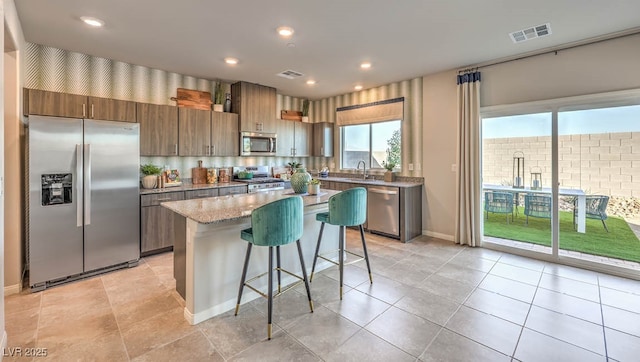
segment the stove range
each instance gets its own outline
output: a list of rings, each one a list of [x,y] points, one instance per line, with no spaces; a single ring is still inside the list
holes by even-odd
[[[275,190],[284,190],[284,182],[278,178],[269,177],[269,166],[239,166],[237,167],[233,167],[233,181],[247,183],[248,185],[248,192],[251,193]],[[249,179],[242,179],[238,178],[238,173],[244,171],[253,173],[253,178]]]

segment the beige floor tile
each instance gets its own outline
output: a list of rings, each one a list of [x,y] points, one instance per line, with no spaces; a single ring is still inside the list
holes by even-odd
[[[48,348],[51,353],[55,352],[59,349],[65,349],[73,345],[81,343],[87,343],[107,334],[118,332],[118,327],[114,316],[110,308],[96,310],[91,314],[85,314],[78,316],[71,314],[55,315],[51,315],[46,323],[40,325],[37,337],[37,347]]]
[[[121,330],[122,336],[130,358],[134,358],[142,355],[152,350],[177,340],[197,329],[198,328],[188,324],[183,315],[183,308],[177,307],[153,318],[147,319],[132,325],[126,329]]]
[[[510,362],[511,358],[481,344],[446,329],[442,329],[438,335],[420,357],[420,361],[433,362],[445,361],[450,362],[465,362],[469,361],[480,362]]]
[[[38,324],[40,316],[40,311],[37,309],[30,309],[6,315],[5,318],[5,329],[8,335],[11,336],[26,334],[35,334],[38,328]]]
[[[438,333],[442,327],[415,315],[404,311],[395,307],[391,307],[368,325],[366,329],[377,336],[398,347],[409,354],[418,358]]]
[[[267,340],[267,317],[256,309],[250,306],[242,306],[237,316],[234,316],[234,311],[230,311],[199,324],[198,326],[212,343],[218,352],[224,357],[228,359],[258,342]],[[273,331],[272,335],[275,336],[280,329],[277,325],[272,325]]]
[[[371,297],[364,293],[354,289],[353,289],[344,294],[343,300],[340,300],[324,305],[329,309],[337,313],[355,323],[361,326],[365,326],[385,311],[390,308],[390,305],[380,300]]]
[[[42,292],[35,293],[31,293],[27,290],[23,290],[20,294],[16,294],[6,297],[4,301],[5,303],[5,315],[8,316],[14,313],[22,312],[28,310],[35,309],[39,310],[41,306]]]
[[[388,342],[366,330],[362,329],[342,345],[327,355],[324,359],[332,362],[355,361],[392,361],[396,362],[411,361],[415,361],[415,358]]]
[[[152,362],[160,362],[165,361],[169,362],[176,361],[224,361],[224,358],[217,352],[213,346],[201,331],[197,330],[192,333],[175,341],[156,349],[150,351],[132,360],[132,361],[139,362],[147,361]]]
[[[47,360],[56,361],[105,361],[113,362],[129,360],[120,333],[117,331],[96,338],[88,341],[79,343],[54,350],[47,355]]]
[[[124,330],[129,328],[134,324],[157,316],[164,313],[168,310],[171,310],[182,307],[180,305],[171,291],[165,291],[164,293],[152,296],[146,299],[138,299],[126,304],[122,304],[112,307],[118,323],[119,327]]]
[[[320,361],[320,359],[294,339],[281,330],[273,335],[272,340],[264,340],[254,344],[250,347],[231,358],[230,361],[246,361],[251,362],[256,361],[265,362],[298,361],[305,362]]]

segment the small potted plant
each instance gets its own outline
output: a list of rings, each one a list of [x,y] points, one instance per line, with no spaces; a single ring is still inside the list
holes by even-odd
[[[302,165],[299,163],[295,161],[294,161],[287,163],[290,169],[290,174],[293,174],[297,168],[301,167]]]
[[[314,178],[310,180],[308,184],[308,194],[311,195],[318,195],[319,193],[321,183],[320,180]]]
[[[393,170],[396,166],[395,163],[382,161],[384,162],[382,162],[383,167],[387,170],[384,174],[384,181],[387,182],[393,182],[394,180],[394,175]]]
[[[157,176],[161,174],[162,169],[154,164],[148,163],[150,164],[144,164],[140,166],[141,173],[143,174],[142,180],[142,184],[143,188],[150,189],[157,187]]]
[[[222,88],[222,82],[218,81],[215,86],[214,91],[214,100],[213,111],[218,112],[223,112],[223,105],[225,101],[225,96],[224,92]]]
[[[309,122],[309,115],[308,117],[309,109],[309,103],[310,103],[309,99],[304,99],[302,102],[302,111],[301,109],[302,115],[302,122],[307,123]]]

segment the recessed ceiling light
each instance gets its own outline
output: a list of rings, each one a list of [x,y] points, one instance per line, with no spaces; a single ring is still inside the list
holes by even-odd
[[[105,25],[104,21],[93,17],[83,16],[79,18],[84,22],[84,23],[93,27],[101,27]]]
[[[363,86],[361,85],[357,85],[353,88],[356,90],[362,90],[363,88]]]
[[[306,83],[308,85],[312,85],[316,84],[316,81],[314,80],[307,80]]]
[[[230,65],[236,65],[238,63],[238,59],[230,57],[228,57],[224,59],[225,63],[229,64]]]
[[[367,69],[371,68],[371,63],[367,62],[362,62],[364,63],[361,63],[360,67],[363,69]]]
[[[279,35],[283,37],[287,38],[292,36],[294,32],[294,29],[290,27],[285,26],[281,26],[276,29]]]

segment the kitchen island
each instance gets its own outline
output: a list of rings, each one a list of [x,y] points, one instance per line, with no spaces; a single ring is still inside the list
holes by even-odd
[[[248,243],[240,238],[240,231],[251,226],[251,212],[262,205],[287,197],[295,196],[290,189],[257,193],[232,195],[199,199],[165,202],[160,205],[175,212],[174,275],[176,279],[176,288],[185,300],[184,317],[191,325],[196,324],[235,308],[242,269]],[[306,266],[310,272],[321,222],[315,221],[315,214],[328,211],[328,198],[339,191],[322,190],[318,196],[303,196],[304,210],[304,233],[301,239],[301,243]],[[258,275],[268,270],[268,247],[254,247],[252,253],[247,276]],[[300,275],[301,271],[296,246],[281,247],[282,267]],[[321,252],[337,249],[338,227],[326,224]],[[247,290],[243,295],[242,304],[259,297],[257,293]],[[266,292],[267,277],[255,281],[253,285]],[[282,287],[298,279],[296,279],[283,273]],[[321,270],[332,265],[328,262],[319,260],[316,270]]]

